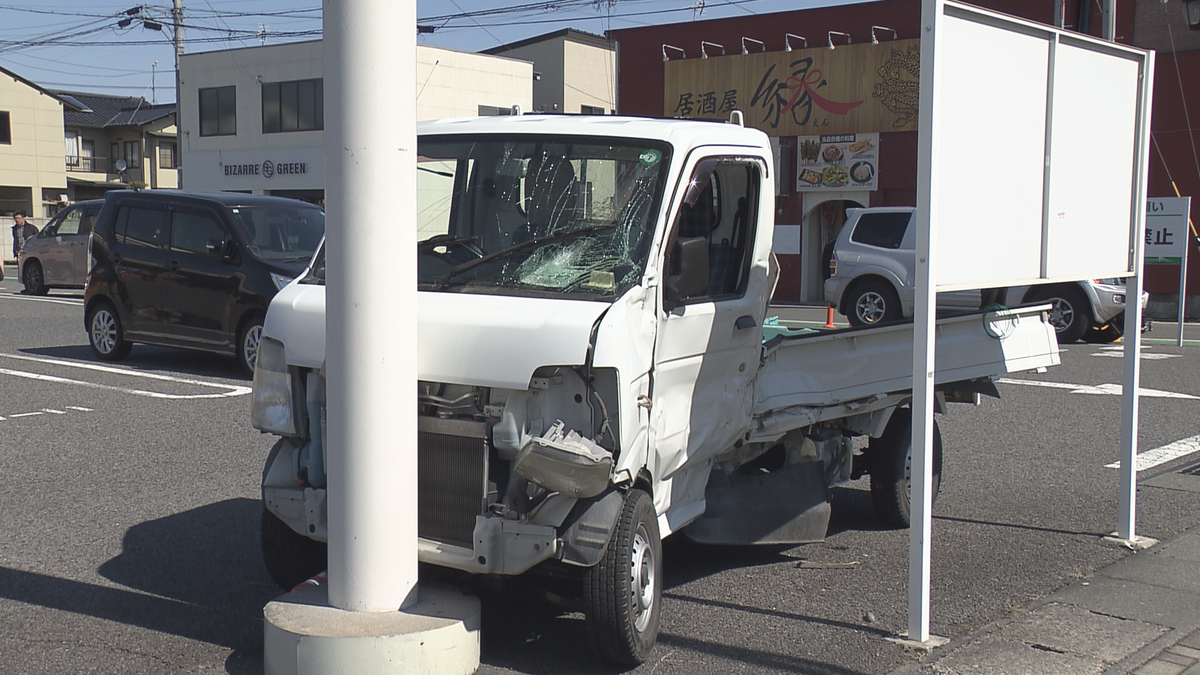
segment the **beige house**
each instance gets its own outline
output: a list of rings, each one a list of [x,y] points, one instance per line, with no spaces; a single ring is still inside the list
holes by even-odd
[[[0,250],[6,258],[11,258],[11,238],[8,234],[12,213],[23,211],[38,225],[55,212],[68,190],[63,155],[64,121],[64,102],[51,92],[5,69],[0,67],[0,216],[5,226],[0,232]]]
[[[533,111],[584,114],[613,114],[616,108],[615,81],[615,44],[603,37],[569,28],[486,50],[480,53],[526,60],[534,63]]]
[[[321,40],[183,55],[180,62],[180,139],[184,189],[210,191],[239,191],[290,197],[321,203],[324,196],[324,54]],[[417,115],[420,120],[507,113],[515,105],[527,111],[532,105],[533,65],[527,61],[418,45],[417,50]]]

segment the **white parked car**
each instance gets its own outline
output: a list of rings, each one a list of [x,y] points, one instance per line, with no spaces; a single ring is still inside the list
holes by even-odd
[[[833,246],[826,250],[825,298],[855,326],[872,325],[911,317],[914,312],[915,246],[914,208],[910,207],[877,207],[864,209],[848,209],[846,222]],[[998,288],[998,296],[989,300],[1008,307],[1047,303],[1051,305],[1050,321],[1055,327],[1060,343],[1071,343],[1091,334],[1110,340],[1121,336],[1124,327],[1125,285],[1121,278]],[[980,290],[939,293],[938,308],[979,309],[981,304]],[[1143,294],[1143,308],[1149,295]]]

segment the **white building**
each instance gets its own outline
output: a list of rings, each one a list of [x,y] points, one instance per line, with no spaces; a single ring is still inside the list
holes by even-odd
[[[579,114],[614,114],[616,107],[616,50],[615,43],[601,36],[569,28],[485,50],[481,53],[531,61],[534,65],[533,111]]]
[[[324,194],[323,42],[315,41],[183,55],[180,61],[179,144],[182,156],[182,180],[184,189],[202,191],[236,191],[294,197],[320,203]],[[532,109],[533,65],[529,61],[422,46],[417,46],[417,114],[418,120],[505,113],[515,105],[526,111]]]

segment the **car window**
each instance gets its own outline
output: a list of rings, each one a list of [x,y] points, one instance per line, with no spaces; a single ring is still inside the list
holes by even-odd
[[[82,208],[71,208],[53,227],[52,235],[74,235],[79,233],[80,225],[83,212]]]
[[[84,209],[78,232],[80,234],[89,234],[92,230],[96,218],[100,210],[100,206],[91,206]]]
[[[890,249],[899,249],[903,240],[912,214],[904,212],[888,212],[886,213],[866,213],[862,214],[851,236],[851,241],[862,244]]]
[[[116,243],[157,247],[162,245],[166,241],[169,213],[164,209],[160,209],[122,205],[118,213],[116,223]]]
[[[209,214],[182,212],[173,212],[170,241],[171,250],[208,254],[207,244],[212,243],[219,243],[225,240],[225,231],[217,220]]]

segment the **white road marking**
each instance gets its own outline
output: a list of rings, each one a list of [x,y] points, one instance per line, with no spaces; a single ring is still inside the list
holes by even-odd
[[[1193,436],[1135,455],[1135,470],[1139,472],[1195,452],[1200,451],[1200,436]],[[1105,465],[1106,468],[1120,469],[1120,461]]]
[[[49,413],[50,414],[65,415],[70,414],[64,410],[60,410],[47,408],[44,408],[38,411],[23,413],[10,413],[8,419],[0,414],[0,422],[8,421],[9,418],[19,418],[35,416]],[[84,412],[93,412],[93,409],[79,406],[62,406],[67,409]]]
[[[16,414],[10,414],[9,418],[20,418],[32,416],[37,416],[45,413],[39,411],[39,412],[20,413]]]
[[[78,368],[142,378],[226,390],[215,393],[197,394],[171,394],[90,382],[37,373],[0,368],[0,373],[23,378],[55,383],[70,384],[98,389],[118,391],[130,394],[165,399],[199,399],[233,397],[251,393],[252,389],[246,386],[204,381],[136,371],[95,364],[11,354],[0,354],[5,358],[43,363],[58,366]]]
[[[83,302],[81,298],[77,300],[62,298],[35,296],[29,296],[14,293],[10,294],[0,294],[0,298],[13,299],[54,304],[61,304],[75,306],[82,306]]]
[[[997,383],[1065,389],[1078,394],[1107,395],[1115,395],[1119,396],[1123,394],[1123,386],[1119,384],[1086,385],[1006,378],[998,378]],[[1143,388],[1139,388],[1139,394],[1144,397],[1185,399],[1192,400],[1200,400],[1200,396]]]
[[[74,406],[65,406],[67,409],[86,412],[91,412],[94,410],[86,407]]]
[[[1124,358],[1124,348],[1121,346],[1107,346],[1101,348],[1099,352],[1093,352],[1088,356],[1097,357]],[[1143,344],[1141,356],[1141,360],[1162,360],[1182,357],[1182,355],[1178,354],[1168,354],[1148,352],[1153,346]]]
[[[48,413],[54,414],[63,415],[67,414],[66,411],[45,408],[41,411]]]

